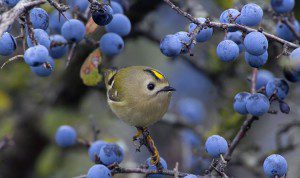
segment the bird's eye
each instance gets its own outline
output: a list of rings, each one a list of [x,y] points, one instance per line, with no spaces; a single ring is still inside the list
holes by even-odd
[[[150,82],[147,86],[148,90],[153,90],[155,88],[155,84],[151,83]]]

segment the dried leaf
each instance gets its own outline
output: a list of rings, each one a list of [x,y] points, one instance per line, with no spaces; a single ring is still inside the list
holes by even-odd
[[[84,84],[88,86],[95,86],[100,82],[102,81],[103,76],[99,73],[98,66],[102,63],[102,59],[100,50],[98,49],[96,49],[89,55],[81,67],[80,74],[81,79],[82,79]]]

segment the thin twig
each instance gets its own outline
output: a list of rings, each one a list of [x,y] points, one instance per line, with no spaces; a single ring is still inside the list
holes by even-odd
[[[51,6],[52,6],[56,9],[57,9],[60,14],[65,18],[68,20],[70,20],[65,16],[64,12],[68,10],[69,8],[69,6],[58,3],[53,0],[47,0]]]
[[[42,4],[46,2],[45,0],[20,0],[20,2],[12,9],[0,15],[0,36],[7,30],[9,26],[13,24],[18,17],[24,12],[29,10],[35,6]]]
[[[298,31],[296,30],[294,25],[290,22],[288,18],[283,18],[282,22],[290,29],[293,34],[297,39],[298,40],[300,40],[300,35]]]
[[[225,30],[229,28],[235,28],[247,33],[255,31],[257,31],[257,29],[255,29],[245,26],[233,23],[223,23],[217,22],[207,21],[203,23],[200,22],[190,14],[184,11],[169,0],[164,0],[164,2],[168,4],[171,8],[175,10],[176,12],[185,17],[192,22],[202,27],[209,26],[207,27],[221,28],[219,29]],[[288,47],[293,48],[297,48],[300,46],[296,44],[285,40],[274,35],[263,31],[262,33],[268,38],[271,40],[276,41],[281,44],[284,45],[285,43]]]
[[[9,59],[2,64],[1,68],[2,70],[4,66],[13,61],[18,59],[22,59],[25,57],[22,55],[17,55]]]
[[[66,69],[68,67],[71,61],[73,54],[74,54],[77,43],[73,43],[71,46],[71,48],[67,58]]]

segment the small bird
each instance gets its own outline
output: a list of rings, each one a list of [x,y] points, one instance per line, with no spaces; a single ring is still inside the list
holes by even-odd
[[[155,123],[161,119],[168,109],[172,93],[175,89],[170,86],[168,81],[163,74],[153,68],[142,66],[131,66],[117,70],[105,70],[105,83],[107,90],[107,100],[110,107],[117,116],[119,118],[129,125],[134,126],[138,129],[138,133],[133,137],[135,141],[144,131],[147,130],[147,127]],[[156,155],[155,162],[159,161],[159,157],[158,152],[154,154]],[[154,144],[150,136],[146,138],[154,145]]]
[[[126,123],[132,126],[139,127],[147,127],[151,125],[160,120],[167,110],[171,99],[172,93],[175,89],[170,86],[166,78],[158,71],[154,69],[148,67],[140,66],[132,66],[117,70],[110,70],[106,76],[107,97],[108,103],[113,112],[121,119]]]

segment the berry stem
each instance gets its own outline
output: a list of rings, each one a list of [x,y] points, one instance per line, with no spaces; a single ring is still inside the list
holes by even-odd
[[[34,35],[34,31],[32,23],[30,19],[29,13],[27,11],[25,14],[25,18],[28,30],[29,36],[29,37],[31,40],[33,45],[37,45],[37,42]]]
[[[251,82],[251,92],[252,94],[256,93],[256,83],[257,79],[258,69],[257,68],[253,68]]]

